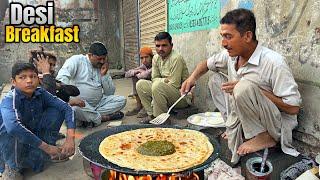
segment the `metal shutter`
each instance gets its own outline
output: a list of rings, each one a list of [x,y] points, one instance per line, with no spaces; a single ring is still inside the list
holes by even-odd
[[[140,0],[139,6],[139,10],[140,32],[140,47],[147,46],[151,47],[154,51],[154,38],[156,34],[162,31],[166,31],[167,21],[167,5],[166,0]]]
[[[138,43],[138,18],[137,11],[138,13],[137,6],[137,1],[135,0],[124,0],[122,1],[123,13],[123,24],[124,44],[124,52],[125,68],[126,70],[137,67],[139,64],[139,58],[138,54],[139,50]]]

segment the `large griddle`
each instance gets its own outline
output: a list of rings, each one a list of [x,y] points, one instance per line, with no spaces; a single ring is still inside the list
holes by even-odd
[[[108,136],[122,132],[127,131],[144,128],[151,128],[158,127],[165,128],[188,129],[192,129],[178,126],[160,125],[147,125],[139,124],[137,125],[123,125],[115,127],[105,129],[91,134],[83,138],[80,143],[78,147],[80,153],[83,157],[89,161],[94,164],[110,170],[114,170],[118,172],[125,173],[131,175],[151,175],[168,174],[172,174],[172,172],[164,172],[158,173],[160,172],[146,171],[139,171],[129,168],[121,167],[106,160],[99,152],[99,146],[102,141]],[[187,174],[188,173],[197,172],[209,167],[211,163],[217,158],[220,151],[220,146],[217,141],[214,137],[208,134],[203,133],[208,137],[214,148],[213,152],[207,160],[201,164],[188,169],[184,171],[179,173]]]

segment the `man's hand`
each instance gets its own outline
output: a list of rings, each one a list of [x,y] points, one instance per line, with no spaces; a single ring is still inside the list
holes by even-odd
[[[47,57],[43,57],[45,56],[42,54],[41,55],[37,54],[37,59],[33,59],[37,67],[38,71],[42,72],[42,74],[50,74],[50,68],[49,59],[48,55]]]
[[[134,75],[139,79],[143,79],[142,73],[139,73],[137,74]]]
[[[59,148],[61,148],[61,152],[64,156],[65,154],[65,157],[69,157],[73,155],[75,152],[75,146],[74,139],[69,139],[67,138],[63,145]]]
[[[221,89],[226,93],[228,93],[232,95],[233,94],[233,90],[235,86],[239,81],[228,81],[230,82],[223,83]]]
[[[103,64],[100,71],[101,76],[103,76],[107,74],[109,67],[109,63],[107,62]]]
[[[263,94],[277,106],[280,110],[285,112],[291,115],[295,115],[299,113],[300,107],[298,106],[294,106],[284,103],[282,99],[271,92],[265,90],[261,88],[260,88]]]
[[[55,157],[60,157],[61,155],[61,149],[60,149],[56,146],[48,145],[48,144],[44,142],[43,141],[39,147],[41,149],[48,154],[51,158],[52,159],[57,158]]]
[[[85,106],[85,101],[79,98],[70,98],[69,102],[70,106],[86,107]]]
[[[181,95],[188,93],[195,84],[196,80],[191,76],[183,82],[180,90]]]
[[[134,75],[135,75],[139,74],[143,72],[143,70],[139,69],[135,70],[134,71]]]

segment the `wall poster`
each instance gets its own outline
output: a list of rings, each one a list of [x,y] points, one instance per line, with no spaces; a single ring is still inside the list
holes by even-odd
[[[201,30],[205,30],[219,27],[220,13],[220,0],[168,0],[168,31],[173,34],[176,34],[186,32]]]

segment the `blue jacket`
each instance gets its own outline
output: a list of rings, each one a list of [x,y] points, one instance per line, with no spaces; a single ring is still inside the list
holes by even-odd
[[[8,92],[1,102],[0,131],[0,135],[7,132],[9,134],[18,138],[21,142],[25,144],[29,144],[34,147],[38,147],[41,143],[42,140],[37,137],[34,133],[40,131],[40,126],[36,123],[41,121],[42,115],[45,110],[49,107],[57,108],[62,114],[65,120],[68,129],[75,129],[75,125],[74,114],[72,108],[68,104],[64,102],[60,99],[52,95],[42,88],[37,88],[31,98],[29,98],[22,93],[19,89],[15,88]]]

